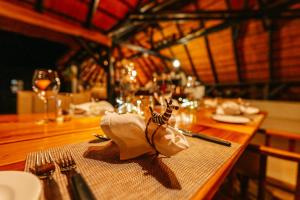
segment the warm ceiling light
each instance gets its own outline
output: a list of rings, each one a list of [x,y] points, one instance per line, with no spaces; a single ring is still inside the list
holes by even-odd
[[[132,71],[132,76],[135,77],[136,77],[137,73],[137,71],[135,70]]]
[[[180,61],[178,59],[174,59],[176,60],[173,60],[172,65],[173,63],[173,67],[178,68],[180,67]]]

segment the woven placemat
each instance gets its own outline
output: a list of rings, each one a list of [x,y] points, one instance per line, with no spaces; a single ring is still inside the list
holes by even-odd
[[[232,155],[241,145],[233,143],[231,147],[228,147],[193,138],[189,138],[190,148],[179,153],[171,158],[161,157],[157,159],[152,159],[148,156],[143,156],[136,159],[124,161],[119,161],[119,155],[118,148],[110,142],[100,143],[83,143],[66,145],[62,147],[48,149],[54,158],[58,158],[58,152],[70,151],[75,159],[79,170],[82,174],[91,188],[97,199],[188,199],[216,172],[225,161],[229,159]],[[65,175],[61,174],[57,166],[54,176],[53,185],[55,186],[57,195],[56,199],[70,199],[68,191],[66,186],[67,182]],[[29,167],[33,166],[36,152],[27,155],[25,170],[29,172]]]

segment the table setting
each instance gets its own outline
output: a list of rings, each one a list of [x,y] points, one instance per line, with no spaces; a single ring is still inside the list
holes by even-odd
[[[212,106],[212,104],[215,109],[215,111],[211,118],[215,120],[215,121],[227,123],[240,124],[245,124],[251,122],[254,116],[260,112],[259,108],[252,106],[247,102],[243,101],[242,99],[238,99],[237,101],[226,100],[218,104],[218,100],[206,101],[209,102],[205,105]]]
[[[70,96],[60,95],[64,97],[60,102],[60,114],[73,114],[69,120],[55,121],[48,120],[49,114],[42,123],[16,122],[15,138],[2,142],[0,148],[5,156],[0,158],[7,164],[22,160],[24,173],[32,175],[38,184],[30,187],[36,188],[33,196],[28,199],[110,199],[189,199],[200,194],[204,196],[214,194],[218,187],[213,187],[207,190],[208,185],[215,184],[220,184],[217,179],[224,180],[229,168],[236,160],[238,154],[251,136],[241,140],[233,135],[240,133],[226,130],[219,127],[211,127],[204,123],[207,118],[206,109],[198,100],[192,99],[185,101],[174,99],[165,88],[165,93],[157,93],[156,97],[143,98],[138,96],[125,97],[126,101],[119,101],[117,109],[106,101],[89,102],[73,105],[67,100]],[[239,116],[254,111],[247,105],[241,103],[237,105],[232,102],[225,102],[221,104],[217,101],[209,104],[211,106],[216,106],[214,115],[209,114],[209,120],[215,115],[228,116]],[[17,192],[0,187],[8,197]],[[8,150],[13,148],[20,152],[18,159]],[[193,120],[179,120],[181,115],[191,116]],[[247,131],[254,133],[255,127],[248,127],[246,122]],[[23,126],[27,128],[26,136],[22,138]],[[194,102],[188,106],[185,106],[186,102]],[[3,125],[3,138],[6,133]],[[127,109],[129,105],[136,109]],[[3,171],[4,175],[10,171]],[[66,101],[69,105],[63,105]]]
[[[51,148],[41,151],[29,153],[26,158],[25,171],[31,172],[40,178],[44,189],[41,195],[41,199],[48,199],[50,182],[44,180],[49,178],[56,187],[55,195],[63,199],[83,199],[87,196],[91,199],[115,199],[134,198],[159,199],[190,198],[218,169],[240,146],[239,144],[216,138],[195,133],[176,127],[176,121],[170,120],[172,111],[179,108],[172,105],[172,100],[166,100],[167,107],[164,112],[160,113],[150,109],[151,115],[149,119],[134,113],[119,114],[108,110],[101,119],[99,125],[103,131],[103,137],[80,143]],[[77,178],[66,176],[63,166],[72,169]],[[37,166],[43,165],[42,170],[38,170]],[[46,176],[41,178],[40,173]]]

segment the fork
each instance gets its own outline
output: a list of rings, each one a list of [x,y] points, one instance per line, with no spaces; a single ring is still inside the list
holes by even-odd
[[[33,168],[30,168],[30,171],[36,175],[41,179],[48,179],[46,178],[52,179],[52,176],[55,170],[55,166],[54,161],[50,153],[48,152],[44,153],[36,153],[35,158],[35,164]]]
[[[94,200],[96,199],[94,195],[86,182],[80,173],[76,171],[76,165],[75,161],[70,152],[65,152],[64,154],[60,153],[58,158],[56,161],[60,168],[60,171],[67,176],[68,182],[74,199],[77,200]]]

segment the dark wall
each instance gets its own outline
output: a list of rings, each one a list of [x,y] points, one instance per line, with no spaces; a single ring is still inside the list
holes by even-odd
[[[67,47],[63,45],[58,43],[54,43],[49,41],[40,39],[28,37],[19,34],[8,32],[0,31],[0,113],[16,113],[16,95],[10,91],[10,83],[11,79],[19,79],[24,81],[24,90],[31,90],[31,82],[32,76],[34,69],[39,68],[50,68],[55,69],[56,65],[55,64],[57,60],[67,49]]]

